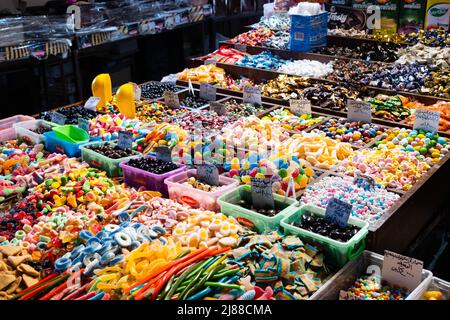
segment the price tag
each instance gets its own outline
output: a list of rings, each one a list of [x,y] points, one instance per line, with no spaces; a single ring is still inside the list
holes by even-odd
[[[86,119],[79,117],[78,120],[78,124],[79,128],[80,128],[85,131],[89,133],[89,121]]]
[[[274,209],[275,205],[274,200],[272,188],[272,178],[251,178],[251,192],[253,207],[256,209]]]
[[[171,149],[166,146],[159,146],[154,148],[154,152],[156,153],[156,159],[159,160],[167,162],[172,162],[172,160]]]
[[[206,83],[201,83],[200,86],[200,97],[203,99],[210,101],[215,101],[216,99],[216,93],[217,89],[213,85]]]
[[[237,43],[235,45],[234,43],[234,48],[239,51],[244,52],[248,51],[247,50],[247,46],[245,44]]]
[[[206,183],[212,186],[218,186],[219,184],[219,172],[216,166],[212,164],[205,163],[197,167],[197,175],[200,181],[204,183]]]
[[[133,133],[130,131],[120,131],[118,135],[118,144],[119,148],[124,149],[130,149],[132,148],[133,138]]]
[[[261,93],[260,88],[255,86],[244,86],[243,93],[243,102],[246,103],[262,104]]]
[[[209,106],[210,111],[214,111],[215,112],[219,115],[226,115],[226,106],[224,104],[216,102],[211,102],[210,101]]]
[[[294,114],[298,116],[305,114],[311,115],[312,112],[311,103],[308,99],[301,98],[303,99],[291,99],[289,100],[290,106],[290,111]]]
[[[100,101],[102,99],[98,97],[91,97],[85,102],[84,107],[85,108],[89,110],[96,111],[96,107]]]
[[[325,214],[325,220],[329,222],[334,223],[342,227],[346,227],[350,214],[352,210],[352,205],[335,198],[331,198],[328,203]]]
[[[372,109],[370,103],[362,101],[350,100],[349,99],[347,107],[348,109],[347,116],[347,120],[350,121],[361,121],[367,123],[371,123],[372,119]]]
[[[375,181],[371,176],[359,173],[356,173],[356,175],[354,181],[356,184],[360,185],[364,182],[368,183],[371,186],[375,186],[376,182]]]
[[[415,111],[415,115],[414,124],[413,128],[417,130],[423,130],[428,131],[433,133],[437,131],[438,131],[440,116],[440,112],[438,111],[424,110],[420,109],[416,109]]]
[[[391,285],[397,286],[404,287],[411,291],[413,291],[420,283],[422,279],[423,261],[418,260],[389,251],[386,250],[384,254],[384,260],[382,270],[382,280],[386,281]]]
[[[180,108],[180,104],[178,94],[174,92],[170,91],[165,91],[164,94],[164,100],[166,105],[173,108]]]
[[[64,125],[66,121],[66,116],[65,116],[62,114],[57,112],[53,112],[51,115],[51,122],[55,123],[59,125]]]
[[[204,62],[204,65],[212,65],[216,66],[216,60],[214,59],[208,58],[210,59],[206,59]]]
[[[134,99],[135,101],[139,101],[141,98],[141,90],[140,86],[135,83],[132,83],[134,91]]]

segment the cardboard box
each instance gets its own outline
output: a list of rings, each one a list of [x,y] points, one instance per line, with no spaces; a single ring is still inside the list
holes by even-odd
[[[450,0],[428,0],[426,9],[425,20],[425,25],[426,29],[437,28],[443,28],[447,31],[449,29],[450,19]]]
[[[393,34],[397,33],[398,25],[399,3],[400,0],[375,0],[374,5],[380,6],[381,14],[381,30],[374,30],[375,33],[384,34]]]
[[[398,32],[405,34],[416,32],[423,28],[424,24],[425,16],[426,0],[400,0],[399,21],[399,25]]]

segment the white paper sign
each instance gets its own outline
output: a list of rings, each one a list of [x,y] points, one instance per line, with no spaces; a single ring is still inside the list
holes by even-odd
[[[226,106],[224,104],[216,102],[210,102],[209,107],[210,105],[210,111],[214,111],[215,112],[219,115],[226,115]]]
[[[170,91],[165,91],[164,94],[164,101],[167,106],[174,108],[180,108],[180,103],[179,98],[177,93]]]
[[[440,112],[438,111],[425,110],[419,109],[415,109],[414,129],[419,130],[423,130],[431,132],[435,132],[438,131],[439,125],[440,116]]]
[[[134,92],[134,99],[135,101],[139,101],[141,98],[141,90],[140,86],[135,83],[132,83]]]
[[[85,108],[89,110],[96,111],[96,107],[100,101],[102,99],[98,97],[91,97],[85,102],[84,107]]]
[[[204,62],[204,65],[208,65],[210,64],[216,66],[216,60],[214,59],[208,58],[210,59],[206,59]]]
[[[398,286],[406,288],[412,292],[420,283],[422,279],[423,261],[417,260],[413,258],[408,257],[386,250],[385,249],[384,258],[382,273],[382,280],[387,281],[390,285],[394,286]]]
[[[210,101],[215,101],[216,99],[216,93],[217,89],[213,85],[206,83],[201,83],[200,86],[200,97],[203,99]]]
[[[289,100],[290,106],[290,111],[294,114],[298,116],[305,114],[311,115],[312,111],[311,106],[311,102],[307,99],[302,98],[304,99],[291,99]]]
[[[362,101],[352,100],[348,100],[347,106],[348,110],[347,115],[347,120],[350,121],[361,121],[367,123],[371,123],[372,121],[372,111],[370,103]]]
[[[247,50],[247,46],[244,44],[243,44],[238,43],[234,45],[234,48],[239,51],[244,52],[248,51]]]
[[[244,86],[243,93],[243,102],[246,103],[262,104],[261,92],[260,88],[255,86]]]

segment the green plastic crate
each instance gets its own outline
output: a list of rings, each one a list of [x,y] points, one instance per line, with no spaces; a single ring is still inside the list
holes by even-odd
[[[109,143],[114,146],[117,144],[110,142],[100,141],[102,142],[95,142],[86,144],[80,147],[82,160],[89,164],[91,166],[105,171],[109,177],[117,177],[123,174],[122,169],[119,164],[124,161],[141,156],[141,154],[133,150],[133,155],[128,157],[116,159],[112,159],[107,157],[85,147],[96,145],[101,145],[107,143]]]
[[[317,216],[324,217],[326,209],[310,205],[304,205],[285,216],[280,223],[285,233],[294,235],[308,242],[312,242],[322,246],[325,252],[328,262],[338,267],[341,267],[349,261],[356,259],[365,249],[365,239],[368,233],[369,224],[368,222],[350,217],[348,223],[350,225],[356,226],[360,228],[357,234],[353,236],[350,240],[344,243],[332,239],[312,232],[292,225],[292,222],[301,220],[301,218],[306,212],[310,212]]]
[[[242,185],[235,189],[222,195],[218,198],[218,202],[221,208],[221,212],[226,215],[234,217],[242,224],[248,227],[256,229],[258,232],[262,232],[276,230],[280,227],[280,222],[284,216],[291,213],[297,209],[298,201],[291,198],[287,198],[284,204],[285,197],[274,193],[275,206],[284,206],[286,207],[273,217],[269,217],[247,209],[241,207],[237,205],[238,201],[242,199],[251,199],[251,187],[248,185]]]

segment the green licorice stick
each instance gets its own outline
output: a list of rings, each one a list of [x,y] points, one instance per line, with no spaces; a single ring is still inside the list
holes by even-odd
[[[225,268],[225,264],[221,264],[217,266],[213,269],[211,270],[215,270],[214,274],[220,272],[224,272],[220,270],[224,268]],[[180,285],[183,286],[187,286],[191,280],[187,279]],[[207,270],[203,271],[203,274],[206,275],[206,271]],[[216,277],[216,275],[213,276]]]
[[[210,287],[218,287],[232,289],[243,290],[243,287],[239,285],[234,284],[230,284],[215,282],[207,282],[209,281],[205,282],[205,286]]]
[[[184,297],[187,292],[193,287],[197,284],[198,284],[198,282],[203,273],[201,269],[197,272],[197,273],[195,277],[194,277],[188,285],[183,291],[180,295],[178,299],[179,300],[183,300]]]
[[[163,291],[158,295],[157,300],[161,300],[166,296],[170,289],[174,281],[175,277],[175,275],[172,275],[168,282],[167,282]]]
[[[201,279],[199,283],[189,290],[187,292],[184,297],[186,299],[190,296],[195,292],[204,287],[204,285],[214,274],[226,266],[223,264],[217,266],[211,270]]]
[[[195,275],[206,265],[216,257],[211,257],[207,259],[208,260],[202,261],[202,262],[195,270],[190,273],[186,279],[190,279],[191,278]]]
[[[240,271],[241,270],[237,268],[235,269],[234,269],[223,271],[214,275],[212,278],[215,279],[219,279],[226,276],[232,275]]]
[[[201,262],[194,264],[182,274],[180,275],[173,285],[169,290],[167,294],[164,298],[164,300],[170,300],[172,296],[175,292],[177,288],[186,277],[194,270],[200,265],[203,263]]]
[[[180,286],[176,289],[176,293],[183,291],[187,286],[188,285],[182,285],[184,286]]]

